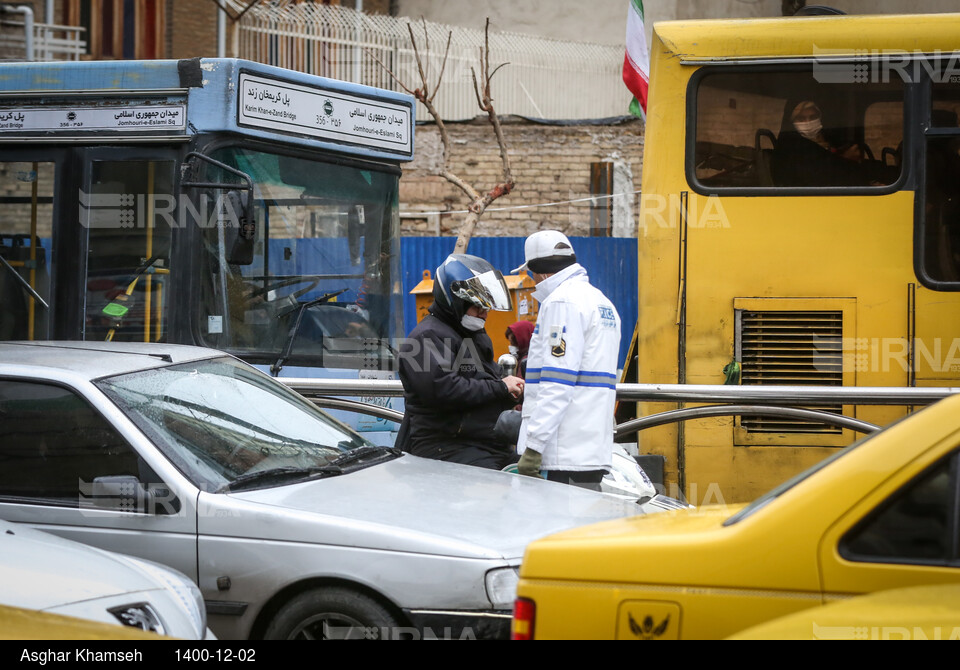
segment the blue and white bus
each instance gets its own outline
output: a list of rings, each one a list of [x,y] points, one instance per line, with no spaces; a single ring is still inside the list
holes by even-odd
[[[0,71],[0,339],[117,340],[199,344],[229,351],[280,376],[393,378],[392,342],[404,328],[400,284],[398,186],[402,163],[413,160],[415,101],[409,96],[234,59],[195,59],[176,61],[3,63]]]

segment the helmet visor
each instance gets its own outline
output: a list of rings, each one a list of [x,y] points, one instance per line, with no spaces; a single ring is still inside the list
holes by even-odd
[[[453,282],[451,288],[454,295],[466,301],[484,309],[498,311],[509,311],[512,307],[510,295],[505,282],[500,272],[494,270],[479,274],[467,279]]]

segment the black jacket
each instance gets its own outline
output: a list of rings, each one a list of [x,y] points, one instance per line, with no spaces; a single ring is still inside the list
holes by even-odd
[[[405,415],[395,445],[415,455],[456,461],[455,452],[470,449],[505,451],[508,445],[497,445],[492,438],[493,428],[502,411],[512,408],[516,403],[501,380],[500,367],[494,362],[492,341],[484,330],[472,332],[452,323],[453,316],[434,303],[427,315],[410,334],[400,350],[399,374],[404,387]]]
[[[798,132],[788,131],[780,134],[772,159],[771,170],[775,186],[787,187],[838,186],[868,186],[874,181],[882,180],[882,175],[874,174],[871,165],[849,160],[823,147],[816,142],[802,137]]]

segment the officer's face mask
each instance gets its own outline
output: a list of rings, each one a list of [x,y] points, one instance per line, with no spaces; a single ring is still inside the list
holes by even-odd
[[[513,355],[519,355],[519,349],[518,347],[513,345],[509,345],[508,348],[508,352]]]
[[[469,331],[479,331],[483,329],[485,325],[485,319],[467,314],[465,314],[461,320],[462,327]]]
[[[798,133],[802,136],[813,141],[822,130],[822,122],[820,118],[816,118],[808,121],[798,121],[793,124]]]

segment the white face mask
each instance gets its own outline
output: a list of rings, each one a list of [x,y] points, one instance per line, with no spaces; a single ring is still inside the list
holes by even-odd
[[[461,320],[462,327],[469,331],[479,331],[483,329],[485,325],[485,320],[481,318],[465,314]]]
[[[508,348],[508,352],[513,355],[515,355],[515,356],[519,354],[519,349],[517,346],[509,345]]]
[[[795,128],[803,137],[812,140],[822,131],[822,123],[821,119],[813,119],[813,120],[793,123]]]

